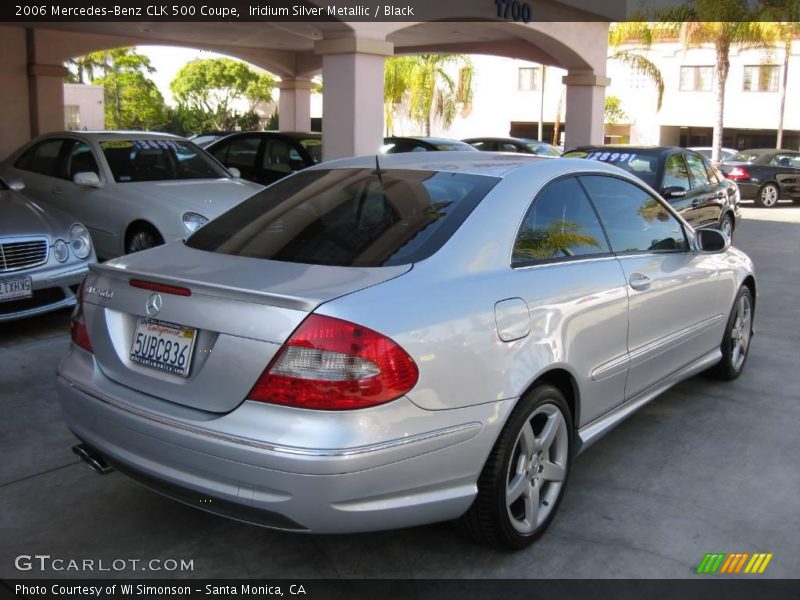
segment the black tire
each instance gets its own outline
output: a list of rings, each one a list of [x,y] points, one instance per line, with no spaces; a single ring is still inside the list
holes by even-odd
[[[570,411],[562,392],[552,385],[544,384],[535,387],[520,400],[502,430],[484,466],[478,482],[478,494],[473,504],[459,522],[462,531],[476,541],[512,550],[522,549],[537,539],[549,526],[556,514],[566,487],[573,455],[573,426]],[[560,481],[548,481],[540,466],[536,475],[536,465],[546,465],[533,457],[527,460],[521,456],[522,430],[529,422],[537,443],[546,436],[538,437],[552,417],[553,427],[559,427],[549,447],[542,459],[561,468]],[[513,511],[524,513],[528,498],[525,493],[516,498],[525,506],[517,508],[518,502],[507,503],[508,489],[516,481],[533,490],[540,486],[536,494],[536,516],[539,510],[545,511],[541,521],[530,531],[521,532],[517,529],[536,519],[512,518]],[[566,436],[561,433],[562,422],[566,429]],[[562,421],[558,421],[555,411],[561,414]],[[555,448],[556,443],[567,445]],[[551,410],[551,416],[542,413]],[[544,487],[558,485],[554,488]]]
[[[760,207],[765,208],[771,208],[776,207],[780,199],[780,188],[774,183],[769,182],[765,184],[760,188],[758,193],[755,198],[755,204]]]
[[[754,313],[754,306],[751,290],[746,286],[742,286],[737,295],[727,322],[723,339],[720,348],[722,352],[722,360],[708,372],[713,378],[725,381],[731,381],[737,378],[743,370],[746,362],[752,337],[752,328]],[[745,331],[735,331],[743,327],[737,327],[740,314],[744,305],[749,312],[746,318]],[[737,354],[737,345],[741,354],[743,345],[743,355]]]
[[[719,228],[722,232],[727,234],[730,240],[734,239],[733,238],[734,232],[734,221],[730,214],[726,213],[722,216],[720,221]]]
[[[152,226],[148,224],[140,224],[133,227],[126,237],[125,252],[128,254],[152,248],[163,244],[164,240],[157,230]]]

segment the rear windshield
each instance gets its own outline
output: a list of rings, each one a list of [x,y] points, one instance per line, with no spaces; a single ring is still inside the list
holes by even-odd
[[[100,145],[116,182],[121,183],[143,181],[222,178],[229,176],[221,167],[202,150],[192,143],[176,140],[150,139],[148,140],[124,140],[102,141]]]
[[[203,227],[187,240],[187,245],[197,249],[239,256],[318,265],[373,267],[414,263],[431,256],[449,239],[476,206],[497,183],[498,178],[469,174],[408,170],[382,170],[380,178],[373,169],[335,169],[304,171],[280,181],[245,201]]]
[[[759,155],[754,153],[748,152],[739,152],[728,159],[729,162],[752,162],[756,161],[759,157]]]
[[[563,155],[564,158],[585,158],[610,163],[631,173],[652,187],[656,186],[660,160],[658,155],[632,150],[616,150],[574,150]]]

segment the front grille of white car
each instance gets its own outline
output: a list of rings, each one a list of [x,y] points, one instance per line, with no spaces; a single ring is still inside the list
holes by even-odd
[[[37,266],[43,264],[47,261],[48,251],[48,243],[47,239],[29,239],[17,241],[0,241],[0,272],[13,271]]]

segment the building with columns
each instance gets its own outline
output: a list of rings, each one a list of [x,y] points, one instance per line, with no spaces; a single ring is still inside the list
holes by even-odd
[[[205,49],[240,58],[280,76],[279,121],[280,129],[309,130],[312,77],[321,73],[324,81],[323,131],[325,159],[376,152],[383,135],[383,74],[385,58],[396,55],[429,52],[483,54],[521,59],[564,69],[565,107],[570,116],[566,134],[566,145],[603,142],[603,109],[606,85],[607,20],[619,16],[610,10],[626,4],[621,0],[587,10],[579,0],[547,3],[563,20],[555,22],[535,21],[527,24],[507,21],[435,22],[224,22],[66,22],[0,26],[0,76],[4,110],[0,114],[0,156],[4,156],[35,135],[64,129],[64,64],[67,59],[103,49],[146,44],[169,45]],[[465,0],[459,6],[464,19],[486,16],[485,1]],[[586,21],[587,15],[598,20]]]

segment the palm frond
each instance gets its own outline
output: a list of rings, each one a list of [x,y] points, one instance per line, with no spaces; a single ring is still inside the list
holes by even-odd
[[[656,88],[657,92],[657,110],[661,110],[665,89],[665,85],[662,74],[656,64],[637,52],[624,50],[613,53],[609,58],[614,60],[618,60],[630,68],[635,72],[643,75],[652,81]]]

